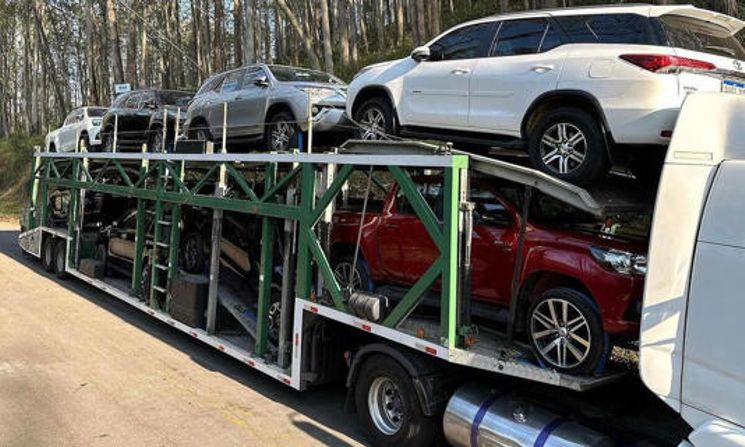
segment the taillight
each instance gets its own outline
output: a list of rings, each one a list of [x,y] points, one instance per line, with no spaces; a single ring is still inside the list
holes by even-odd
[[[683,57],[668,55],[640,54],[627,54],[619,56],[620,58],[635,65],[652,72],[659,73],[673,72],[682,69],[688,69],[708,71],[717,69],[715,65],[709,62]]]

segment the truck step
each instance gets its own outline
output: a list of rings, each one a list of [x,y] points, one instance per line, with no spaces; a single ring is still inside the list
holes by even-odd
[[[165,294],[166,293],[166,289],[162,287],[158,286],[152,286],[152,290],[157,291],[157,292]]]
[[[165,242],[158,241],[157,243],[156,241],[156,246],[164,248],[167,248],[171,245]]]
[[[158,264],[154,264],[155,268],[160,270],[167,271],[169,267],[166,265]]]
[[[169,221],[164,220],[160,220],[157,222],[159,225],[166,226],[170,226],[173,224]]]

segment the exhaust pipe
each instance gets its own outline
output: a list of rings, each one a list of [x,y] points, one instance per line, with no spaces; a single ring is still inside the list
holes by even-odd
[[[609,447],[616,445],[611,439],[574,421],[560,417],[550,411],[504,393],[475,384],[467,384],[462,387],[451,397],[446,408],[443,421],[444,433],[448,443],[454,447]]]

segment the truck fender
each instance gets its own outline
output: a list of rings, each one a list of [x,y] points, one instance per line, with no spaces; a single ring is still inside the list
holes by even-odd
[[[404,347],[393,346],[385,343],[372,343],[364,346],[353,354],[346,382],[347,392],[345,403],[345,410],[350,413],[356,412],[354,389],[360,367],[371,354],[383,354],[398,362],[407,372],[411,378],[423,413],[427,416],[436,415],[444,409],[451,395],[457,387],[457,377],[447,364]]]

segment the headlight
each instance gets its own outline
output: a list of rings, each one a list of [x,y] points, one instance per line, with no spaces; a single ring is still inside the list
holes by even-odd
[[[92,121],[92,125],[95,126],[100,126],[102,124],[102,120],[100,119],[93,119]]]
[[[335,91],[328,89],[323,88],[303,87],[296,87],[310,97],[311,102],[317,102],[328,97],[333,95]]]
[[[592,254],[599,263],[609,270],[624,274],[630,274],[645,275],[647,271],[647,260],[646,256],[615,249],[606,249],[592,246],[590,250]]]

